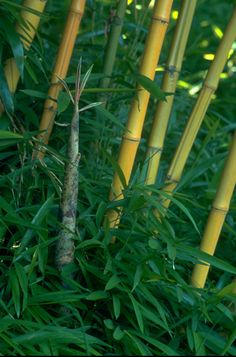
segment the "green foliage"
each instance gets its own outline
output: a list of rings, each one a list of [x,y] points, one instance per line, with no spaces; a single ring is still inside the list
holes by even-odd
[[[75,261],[59,273],[55,267],[55,248],[60,222],[59,208],[68,137],[68,124],[71,119],[72,107],[63,91],[58,100],[59,108],[44,164],[31,159],[41,114],[69,1],[48,1],[46,15],[42,16],[40,30],[25,60],[22,56],[22,49],[14,27],[15,20],[19,17],[20,1],[4,1],[0,1],[0,16],[5,19],[0,26],[1,45],[0,82],[0,96],[7,110],[0,118],[1,195],[0,200],[0,355],[141,355],[145,356],[160,355],[236,355],[235,340],[235,295],[232,291],[232,278],[235,274],[236,229],[235,224],[235,196],[225,223],[215,257],[200,252],[198,247],[211,203],[215,193],[232,133],[235,128],[235,71],[236,65],[235,48],[224,70],[225,74],[208,111],[192,151],[183,177],[169,211],[162,224],[153,217],[152,208],[162,209],[158,199],[167,169],[194,102],[209,62],[202,57],[207,53],[214,53],[219,41],[214,25],[223,31],[232,10],[233,2],[210,1],[199,1],[190,36],[164,149],[159,176],[155,185],[144,187],[143,159],[156,101],[165,97],[159,88],[162,72],[157,70],[155,81],[150,83],[136,76],[148,26],[150,12],[143,1],[134,1],[128,6],[111,81],[111,90],[100,93],[99,89],[109,17],[114,1],[88,1],[66,82],[73,89],[78,58],[83,57],[82,69],[83,75],[93,63],[93,70],[81,99],[81,108],[106,98],[106,105],[81,111],[80,144],[81,155]],[[116,157],[131,101],[135,93],[136,80],[152,93],[136,166],[129,186],[125,186],[124,199],[109,203],[108,194],[114,170],[118,167]],[[206,287],[199,292],[188,283],[193,265],[202,259],[212,265]],[[3,72],[5,59],[14,56],[22,76],[14,99],[10,95]],[[110,231],[103,223],[107,208],[123,208],[123,215],[119,229]],[[175,22],[172,18],[159,65],[164,66]],[[115,233],[117,240],[112,246],[110,240]],[[174,1],[174,10],[178,9],[180,1]]]

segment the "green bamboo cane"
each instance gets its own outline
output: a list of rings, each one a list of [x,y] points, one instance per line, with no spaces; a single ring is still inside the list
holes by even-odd
[[[111,24],[106,47],[103,68],[102,72],[104,76],[100,82],[100,90],[110,87],[111,77],[112,73],[115,62],[119,41],[124,19],[127,6],[127,0],[119,0],[118,5],[116,11],[111,20]],[[91,147],[90,149],[91,153],[98,153],[99,142],[104,135],[104,132],[107,125],[107,122],[105,118],[103,118],[103,128],[102,132],[98,134],[99,139],[96,140],[95,143],[91,143]],[[108,95],[112,90],[114,88],[111,88],[111,91],[105,92],[100,92],[99,99],[104,107],[106,107]]]
[[[185,129],[172,161],[167,175],[166,184],[163,190],[171,195],[179,182],[185,165],[195,139],[213,95],[218,86],[220,75],[226,63],[230,49],[236,37],[236,7],[234,7],[233,13],[227,26],[223,37],[216,52],[215,57],[209,69],[202,88]],[[162,199],[163,208],[167,209],[171,201],[170,199]],[[160,213],[154,209],[154,213],[159,220],[160,217]]]
[[[112,19],[112,21],[111,28],[109,33],[108,40],[105,52],[105,56],[103,68],[102,73],[103,71],[104,77],[100,83],[100,87],[103,88],[108,88],[110,84],[110,77],[112,73],[115,61],[118,45],[121,32],[127,4],[127,0],[120,0],[117,7],[116,13]]]
[[[166,101],[161,101],[157,103],[156,110],[154,116],[152,127],[148,143],[148,149],[146,155],[145,165],[147,165],[146,184],[154,184],[158,173],[158,170],[168,123],[172,107],[178,79],[182,66],[183,58],[189,34],[197,0],[184,0],[181,6],[170,50],[164,75],[163,77],[161,89],[165,92],[173,93],[173,95],[167,97]]]

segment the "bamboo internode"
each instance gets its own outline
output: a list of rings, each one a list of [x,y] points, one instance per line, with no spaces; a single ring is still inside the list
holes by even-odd
[[[211,212],[208,218],[203,237],[200,247],[201,250],[211,255],[213,255],[215,251],[217,244],[225,219],[227,213],[229,209],[230,202],[234,189],[236,182],[236,133],[235,131],[232,143],[223,171],[221,178],[212,207]],[[198,288],[204,288],[208,273],[210,268],[209,264],[205,263],[206,264],[198,264],[194,267],[191,280],[192,281],[192,285]]]
[[[111,19],[112,22],[105,53],[103,69],[103,73],[105,77],[101,80],[100,87],[103,88],[108,88],[110,83],[110,79],[109,77],[111,76],[115,61],[117,50],[118,45],[124,18],[127,5],[127,0],[120,0],[115,14],[113,19]]]
[[[121,146],[118,160],[118,164],[123,172],[126,182],[128,185],[136,154],[140,140],[146,112],[150,94],[140,85],[137,86],[138,100],[136,98],[133,100]],[[153,15],[147,38],[139,72],[141,74],[148,77],[152,80],[154,79],[156,66],[158,62],[161,50],[169,20],[173,0],[164,0],[162,1],[156,1],[154,6]],[[124,188],[117,172],[115,172],[110,193],[110,200],[120,200],[123,196],[122,190]],[[107,217],[110,227],[116,227],[119,223],[120,213],[112,210],[107,212]]]
[[[51,80],[51,86],[48,92],[48,99],[45,101],[44,108],[40,123],[39,130],[44,132],[38,135],[39,141],[43,144],[47,144],[53,128],[54,120],[56,114],[57,108],[57,98],[62,86],[58,78],[65,79],[68,69],[74,46],[77,35],[80,22],[84,12],[85,4],[86,0],[72,0],[70,6],[68,15],[63,35],[58,52]],[[37,157],[41,160],[44,156],[44,151],[42,148],[38,148]]]
[[[162,91],[174,94],[167,97],[165,101],[161,101],[157,103],[156,109],[150,134],[148,144],[148,149],[146,155],[145,165],[147,165],[146,184],[154,184],[158,173],[159,164],[161,156],[168,123],[171,111],[177,84],[177,83],[182,66],[183,58],[189,34],[197,0],[184,0],[182,3],[173,38],[161,87]]]
[[[227,60],[230,49],[236,37],[236,9],[235,7],[233,13],[225,31],[224,35],[217,50],[215,57],[209,69],[202,88],[196,103],[193,109],[179,144],[172,161],[167,175],[166,184],[164,191],[170,194],[174,191],[181,177],[185,165],[193,144],[198,132],[213,95],[218,85],[221,73]],[[164,208],[168,208],[171,199],[164,199],[163,204]],[[155,210],[155,215],[159,218],[159,213]]]
[[[25,49],[28,51],[33,40],[35,36],[40,20],[40,14],[43,13],[47,0],[25,0],[23,3],[23,8],[20,14],[22,21],[16,25],[16,30],[18,33]],[[14,58],[9,58],[6,62],[4,68],[4,72],[9,89],[12,94],[14,94],[20,77],[20,73],[17,66],[16,62]],[[4,110],[0,104],[0,114]]]

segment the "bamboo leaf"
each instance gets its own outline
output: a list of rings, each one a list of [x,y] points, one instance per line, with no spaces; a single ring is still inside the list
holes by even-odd
[[[118,296],[116,295],[114,295],[112,296],[113,300],[113,307],[115,318],[118,319],[120,315],[121,308],[120,304],[120,300]]]
[[[22,265],[16,262],[14,265],[15,265],[15,268],[19,282],[21,288],[23,293],[23,298],[22,311],[24,311],[27,306],[28,302],[28,279],[25,270]]]
[[[112,320],[110,319],[106,319],[105,318],[104,323],[107,329],[112,330],[114,329],[114,325]]]
[[[108,281],[105,287],[105,291],[110,290],[117,286],[121,281],[119,277],[117,275],[113,275]]]
[[[199,335],[204,339],[206,347],[213,351],[216,355],[220,355],[224,349],[227,342],[226,341],[221,335],[210,328],[207,327],[202,325],[201,327],[201,331],[199,331]],[[235,347],[231,345],[232,346],[228,346],[228,353],[235,357],[236,354],[236,349]]]
[[[6,18],[2,17],[1,19],[0,26],[2,30],[3,30],[8,41],[10,45],[14,58],[20,74],[21,78],[23,79],[24,59],[24,52],[23,45],[12,23]]]
[[[38,98],[45,99],[47,98],[47,94],[46,94],[43,92],[35,90],[27,89],[23,89],[19,90],[19,91],[27,95],[28,96]]]
[[[12,96],[9,89],[4,73],[1,63],[0,64],[0,97],[5,108],[6,112],[12,115],[14,111],[14,106]]]
[[[85,87],[90,75],[93,68],[93,66],[92,64],[85,74],[82,81],[81,80],[80,89],[80,95],[81,95]]]
[[[206,353],[204,345],[204,338],[196,332],[193,331],[193,335],[195,347],[195,350],[196,356],[205,356],[206,354]]]
[[[23,140],[23,136],[19,134],[9,131],[5,130],[0,130],[0,143],[3,140],[15,140],[15,142],[18,142],[19,140]]]
[[[74,99],[70,90],[65,80],[64,80],[57,75],[56,75],[60,83],[62,84],[66,91],[72,103],[74,104]],[[59,94],[60,96],[60,93]]]
[[[118,175],[123,187],[126,188],[127,186],[126,180],[123,172],[119,165],[118,166],[117,162],[109,153],[102,149],[102,151],[104,155],[109,161],[112,165],[115,172],[116,171]]]
[[[143,317],[141,311],[139,307],[139,304],[131,294],[129,294],[129,296],[131,300],[134,310],[137,321],[141,332],[143,333],[144,331]]]
[[[182,251],[189,254],[193,257],[199,259],[199,262],[203,262],[203,261],[210,264],[215,267],[224,271],[234,274],[236,274],[236,268],[230,264],[214,256],[212,256],[204,252],[199,249],[182,244],[178,244],[177,247],[177,251],[178,251],[180,255]]]
[[[102,104],[102,102],[96,102],[89,104],[86,106],[80,109],[79,108],[79,112],[81,112],[91,108],[94,107],[98,106]]]
[[[46,216],[51,208],[54,198],[54,194],[52,194],[43,204],[38,211],[32,221],[32,225],[33,227],[36,225],[40,225],[43,220]],[[17,252],[18,257],[16,257],[15,261],[16,261],[21,258],[20,252],[21,253],[22,252],[29,242],[33,235],[33,231],[32,229],[28,229],[22,239],[21,244]]]
[[[11,287],[13,301],[17,317],[19,318],[21,310],[20,293],[19,285],[18,281],[17,276],[14,270],[12,269],[9,274],[9,278]]]
[[[232,345],[236,339],[236,327],[232,332],[228,338],[228,341],[227,341],[225,346],[223,350],[220,354],[221,355],[225,355],[230,349]]]
[[[97,109],[96,110],[99,115],[100,116],[106,118],[112,123],[116,125],[118,127],[122,129],[124,129],[124,125],[120,122],[121,121],[117,119],[119,118],[117,118],[105,108],[103,106],[99,106],[95,108]]]
[[[157,338],[153,338],[146,335],[142,335],[144,336],[139,336],[141,337],[147,342],[152,345],[156,347],[161,351],[167,355],[165,356],[180,356],[180,354],[172,348],[168,346],[169,345],[163,343],[159,341],[158,340]],[[137,334],[138,336],[140,335],[138,334]]]
[[[189,325],[187,325],[186,334],[189,346],[192,352],[194,349],[194,343],[193,332]]]
[[[89,239],[84,241],[80,243],[79,244],[76,248],[77,249],[84,249],[88,247],[92,247],[101,246],[103,247],[103,243],[95,238],[91,238],[93,239]]]
[[[139,84],[151,94],[158,100],[166,101],[166,96],[168,95],[172,95],[172,93],[167,93],[163,92],[160,88],[156,83],[156,82],[145,76],[140,74],[137,74],[136,77]]]
[[[107,292],[105,291],[96,291],[94,292],[93,292],[88,295],[87,294],[86,300],[88,300],[93,301],[106,299],[108,296]]]
[[[231,294],[235,294],[236,288],[236,281],[233,281],[233,282],[229,284],[220,290],[216,295],[218,297],[222,299],[223,298],[226,296],[227,296]]]
[[[168,199],[169,199],[179,207],[185,214],[190,220],[192,223],[197,232],[200,234],[199,230],[196,223],[189,210],[178,200],[173,197],[173,195],[166,193],[168,192],[162,191],[161,190],[161,195]]]
[[[143,342],[142,344],[141,338],[143,337],[136,334],[136,336],[132,335],[131,333],[126,330],[125,332],[134,343],[137,348],[138,349],[141,356],[151,356],[152,354],[151,352]],[[137,336],[141,337],[139,338],[135,337]]]
[[[107,204],[103,201],[101,201],[98,206],[96,214],[96,223],[99,228],[100,226],[101,225],[104,218],[105,212],[106,214]]]
[[[65,111],[68,107],[70,103],[71,99],[69,95],[68,97],[68,94],[62,91],[61,90],[58,96],[57,103],[58,106],[57,107],[58,114],[60,114]]]
[[[140,282],[143,270],[142,272],[142,266],[140,265],[138,265],[136,269],[135,275],[134,278],[133,286],[131,291],[133,292]]]
[[[124,331],[121,330],[119,326],[117,326],[113,333],[113,338],[118,341],[122,339],[124,336]]]

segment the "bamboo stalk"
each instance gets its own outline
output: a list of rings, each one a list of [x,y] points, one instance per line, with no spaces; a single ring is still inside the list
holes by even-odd
[[[102,71],[105,77],[101,80],[100,85],[101,88],[108,88],[110,84],[110,77],[112,73],[115,61],[118,45],[124,18],[127,5],[127,0],[120,0],[118,4],[116,12],[114,16],[111,21],[112,21],[107,44],[105,52],[105,56],[104,60],[103,71]]]
[[[215,58],[211,64],[196,103],[193,109],[183,134],[172,161],[167,175],[166,184],[163,190],[171,195],[180,180],[184,167],[191,149],[211,100],[212,96],[217,88],[219,83],[220,75],[224,67],[233,42],[236,36],[236,8],[235,6],[233,13],[227,26],[223,37],[216,52]],[[162,203],[164,208],[167,209],[171,201],[170,199],[163,199]],[[159,220],[160,217],[160,213],[154,209],[154,213]]]
[[[218,240],[230,205],[230,201],[233,194],[234,189],[236,182],[236,131],[235,131],[230,150],[224,166],[219,185],[216,194],[212,207],[205,229],[201,243],[200,248],[203,251],[211,255],[214,255]],[[210,268],[210,264],[204,263],[206,265],[200,264],[196,264],[193,271],[191,279],[192,285],[198,288],[204,288],[207,277]]]
[[[74,258],[74,237],[76,229],[76,223],[77,205],[78,195],[79,175],[78,168],[80,159],[79,144],[79,101],[81,93],[81,85],[80,81],[81,67],[81,62],[80,60],[76,78],[76,89],[74,99],[72,99],[74,107],[74,111],[71,122],[70,130],[70,134],[68,142],[68,148],[67,152],[68,160],[65,170],[64,180],[62,192],[61,208],[62,216],[62,227],[59,232],[56,250],[55,259],[58,270],[61,271],[63,267],[73,262]]]
[[[110,87],[111,77],[116,57],[117,50],[124,19],[127,6],[127,0],[119,0],[115,13],[112,14],[111,21],[110,29],[106,46],[105,50],[103,68],[102,72],[104,76],[101,80],[99,84],[99,89],[100,93],[99,95],[99,99],[102,103],[103,108],[107,106],[108,95],[116,88],[111,88],[106,92],[102,90]],[[98,139],[91,143],[90,150],[93,156],[98,153],[99,144],[99,140],[104,136],[104,132],[107,125],[107,120],[103,117],[103,128],[101,133],[97,133]]]
[[[47,144],[53,128],[54,120],[56,114],[57,108],[57,99],[62,86],[58,78],[64,79],[67,73],[77,34],[81,19],[83,15],[86,0],[72,0],[71,2],[63,35],[58,52],[51,80],[51,85],[48,92],[48,99],[45,101],[44,108],[39,127],[39,131],[45,131],[37,136],[39,140],[42,144]],[[39,145],[38,151],[34,153],[33,157],[38,157],[39,159],[43,159],[45,153],[43,149]]]
[[[80,159],[79,134],[79,126],[80,112],[101,104],[100,102],[91,103],[83,108],[79,109],[80,98],[83,92],[92,70],[92,65],[85,74],[81,81],[81,68],[82,60],[80,59],[77,70],[75,85],[75,93],[74,97],[63,79],[59,79],[66,90],[74,106],[74,110],[70,127],[70,135],[68,141],[68,148],[67,152],[68,160],[65,167],[64,181],[63,183],[61,205],[60,205],[62,216],[62,224],[59,232],[55,254],[55,258],[56,266],[60,272],[65,266],[73,262],[74,258],[74,251],[75,247],[74,242],[74,238],[76,230],[76,221],[78,197],[79,185],[79,163]]]
[[[128,120],[119,153],[118,164],[123,172],[127,185],[129,182],[131,172],[140,140],[146,112],[150,94],[140,85],[137,86],[138,100],[136,98],[132,101],[131,110],[130,109]],[[156,1],[154,7],[152,20],[146,41],[140,68],[139,73],[148,77],[153,80],[154,79],[156,66],[159,59],[160,54],[166,31],[169,22],[169,18],[173,0],[164,0],[162,1]],[[109,198],[111,200],[120,200],[123,196],[122,190],[124,188],[117,172],[115,172]],[[114,227],[118,226],[120,218],[120,212],[109,210],[107,213],[107,220],[110,227]]]
[[[20,38],[26,51],[28,51],[35,36],[40,20],[40,15],[44,10],[47,0],[26,0],[22,3],[24,8],[21,11],[20,15],[22,20],[22,23],[16,25],[16,30],[20,36]],[[20,77],[20,73],[17,66],[16,62],[14,58],[10,58],[5,61],[4,71],[5,77],[7,81],[10,92],[14,94]],[[4,109],[1,103],[0,104],[0,116]],[[29,11],[33,9],[33,12]]]
[[[167,97],[166,101],[161,101],[157,103],[156,109],[153,120],[151,132],[149,137],[148,146],[145,163],[147,165],[146,184],[154,184],[157,176],[160,160],[169,119],[176,89],[177,83],[182,66],[183,58],[189,34],[197,0],[184,0],[181,6],[170,50],[164,75],[162,81],[161,89],[165,92],[173,93],[173,95]]]

